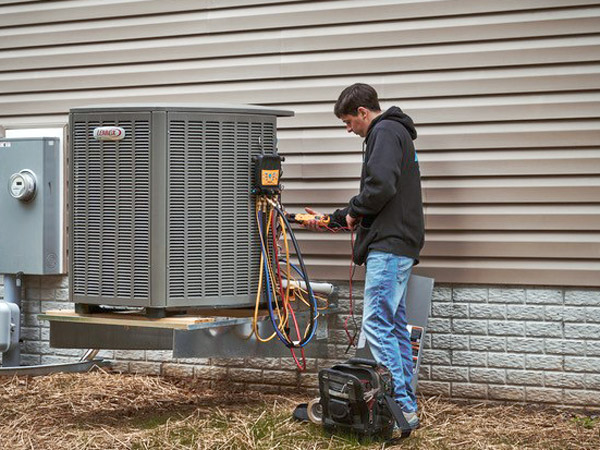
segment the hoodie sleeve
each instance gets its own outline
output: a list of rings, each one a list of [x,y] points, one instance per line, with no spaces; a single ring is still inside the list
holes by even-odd
[[[347,227],[346,214],[347,216],[349,207],[346,207],[342,209],[338,209],[329,215],[331,220],[330,225],[331,228],[343,228]]]
[[[350,200],[348,213],[353,217],[376,215],[396,193],[396,189],[401,171],[402,149],[398,135],[386,127],[380,127],[374,135],[374,143],[366,163],[366,175],[362,191]]]

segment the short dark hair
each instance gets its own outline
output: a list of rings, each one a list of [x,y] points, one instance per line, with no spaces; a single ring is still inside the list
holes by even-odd
[[[370,85],[362,83],[355,83],[342,91],[337,100],[334,107],[334,114],[339,118],[343,115],[357,115],[357,111],[359,107],[363,107],[373,111],[379,111],[381,110],[376,90]]]

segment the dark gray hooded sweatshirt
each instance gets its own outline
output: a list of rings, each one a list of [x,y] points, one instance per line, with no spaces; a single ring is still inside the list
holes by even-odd
[[[355,263],[359,265],[365,263],[369,250],[378,250],[412,258],[418,263],[419,254],[424,244],[424,224],[419,165],[413,141],[418,136],[412,119],[397,107],[392,107],[373,120],[369,127],[363,146],[364,152],[359,194],[351,199],[347,208],[336,210],[332,215],[333,225],[346,226],[346,214],[359,219],[353,258]]]

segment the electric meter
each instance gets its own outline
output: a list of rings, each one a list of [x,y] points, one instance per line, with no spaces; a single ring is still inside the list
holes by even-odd
[[[37,179],[34,173],[30,170],[24,169],[17,173],[15,173],[10,177],[9,184],[9,192],[13,198],[26,202],[34,198],[36,193],[36,183]]]
[[[59,139],[54,137],[0,138],[0,273],[14,274],[20,272],[29,275],[54,275],[66,273],[64,241],[63,210],[61,202],[64,190],[60,171],[62,163]]]

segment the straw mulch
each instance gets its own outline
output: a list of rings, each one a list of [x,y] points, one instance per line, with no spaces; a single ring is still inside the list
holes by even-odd
[[[294,405],[307,399],[299,395],[269,396],[246,392],[208,391],[200,389],[193,379],[167,379],[155,377],[113,374],[98,371],[85,374],[59,374],[45,377],[0,379],[0,449],[70,449],[302,449],[365,449],[394,448],[401,449],[600,449],[600,424],[597,418],[548,409],[544,410],[517,406],[461,405],[437,398],[421,399],[422,427],[408,439],[396,444],[361,443],[351,436],[326,436],[317,425],[297,423],[290,418]]]

